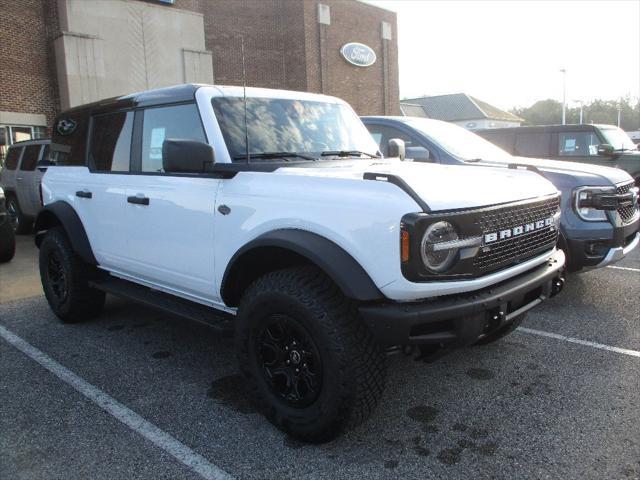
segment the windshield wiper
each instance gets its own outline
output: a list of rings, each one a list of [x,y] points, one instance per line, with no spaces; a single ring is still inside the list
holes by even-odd
[[[381,158],[376,155],[369,153],[361,151],[355,150],[337,150],[333,151],[323,151],[320,156],[329,156],[348,157],[365,155],[371,158]]]
[[[466,158],[465,163],[474,163],[484,161],[482,158],[474,158],[472,159],[467,159]]]
[[[288,158],[300,158],[306,160],[314,161],[318,160],[317,158],[312,156],[303,154],[296,152],[260,152],[256,153],[251,153],[250,156],[251,159],[270,159],[281,158],[286,160],[286,162]],[[238,154],[233,157],[234,161],[235,160],[247,159],[247,154]]]

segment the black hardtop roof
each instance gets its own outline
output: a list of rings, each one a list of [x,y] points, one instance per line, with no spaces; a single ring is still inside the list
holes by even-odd
[[[61,113],[61,115],[86,111],[93,113],[98,113],[130,108],[153,106],[167,104],[193,101],[197,90],[206,85],[198,84],[183,84],[162,88],[149,90],[101,100],[91,103],[71,108]]]
[[[618,128],[614,125],[594,124],[567,124],[565,125],[554,125],[532,126],[509,127],[499,128],[494,128],[474,130],[476,132],[525,132],[548,133],[574,131],[593,131],[594,129],[607,128]]]

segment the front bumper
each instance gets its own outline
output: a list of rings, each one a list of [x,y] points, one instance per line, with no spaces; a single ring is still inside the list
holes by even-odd
[[[547,262],[528,271],[503,282],[484,289],[459,295],[449,295],[415,303],[386,303],[364,304],[360,306],[360,316],[381,345],[428,345],[461,346],[473,343],[482,335],[490,333],[507,324],[516,317],[556,294],[560,291],[564,282],[562,275],[565,260],[564,253],[559,250],[552,254]]]
[[[595,268],[599,268],[607,266],[612,264],[620,260],[626,256],[630,252],[640,243],[640,232],[637,232],[631,240],[626,246],[620,247],[611,248],[605,257]]]
[[[594,234],[589,238],[565,238],[565,231],[560,241],[560,246],[565,249],[568,257],[567,264],[569,272],[585,271],[606,266],[616,262],[621,259],[637,246],[640,223],[640,218],[626,225],[612,228],[608,223],[609,229],[599,235]]]

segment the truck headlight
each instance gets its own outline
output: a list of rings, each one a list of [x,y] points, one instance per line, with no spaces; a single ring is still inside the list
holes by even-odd
[[[455,262],[458,255],[459,248],[456,244],[459,237],[454,227],[449,222],[443,221],[439,221],[430,225],[425,232],[421,244],[421,254],[422,260],[426,268],[435,273],[441,273],[450,269]]]
[[[602,187],[582,187],[574,190],[574,209],[579,218],[585,221],[595,222],[608,220],[606,213],[600,202],[594,201],[598,197],[613,195],[616,193],[614,188]],[[593,208],[596,204],[601,208]]]

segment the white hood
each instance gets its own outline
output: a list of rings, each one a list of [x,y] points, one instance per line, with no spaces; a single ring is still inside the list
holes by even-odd
[[[502,167],[440,165],[389,160],[370,161],[361,160],[357,161],[334,162],[330,164],[296,168],[282,168],[276,173],[336,178],[362,179],[365,172],[399,175],[422,198],[433,211],[467,208],[474,208],[530,199],[557,193],[557,189],[547,180],[540,175],[533,172],[521,170],[509,170]]]

